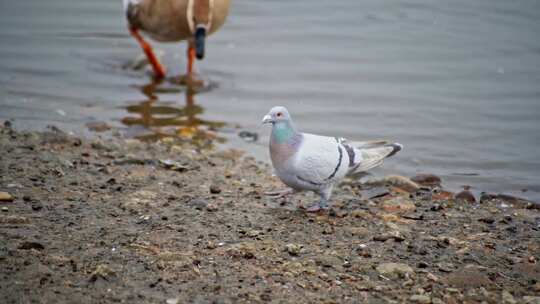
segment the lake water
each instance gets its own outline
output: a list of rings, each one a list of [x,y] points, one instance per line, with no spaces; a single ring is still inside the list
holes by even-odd
[[[266,147],[269,129],[260,125],[261,117],[274,105],[287,105],[301,131],[358,139],[390,139],[404,144],[406,148],[375,173],[380,175],[393,173],[411,176],[421,171],[439,174],[447,186],[457,191],[461,185],[472,185],[474,190],[512,193],[540,200],[540,2],[535,0],[509,1],[502,0],[410,1],[352,0],[330,1],[315,0],[289,1],[235,0],[227,24],[208,41],[206,60],[195,65],[199,73],[209,84],[206,90],[194,96],[186,93],[184,87],[166,82],[158,84],[152,83],[146,71],[125,67],[142,53],[137,44],[127,33],[120,1],[25,0],[0,2],[0,119],[12,119],[17,128],[40,129],[50,124],[79,133],[87,133],[86,122],[103,121],[121,127],[124,133],[153,137],[174,133],[188,136],[198,129],[203,135],[217,129],[217,136],[227,138],[227,145],[246,149],[261,159],[268,160]],[[172,76],[185,71],[185,44],[155,44]],[[236,135],[241,130],[259,132],[259,140],[254,143],[245,142]]]

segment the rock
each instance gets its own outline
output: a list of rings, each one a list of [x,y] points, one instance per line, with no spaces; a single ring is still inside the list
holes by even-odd
[[[382,263],[376,267],[377,272],[382,275],[386,276],[397,277],[403,277],[410,276],[414,274],[414,270],[409,266],[405,264],[399,263]]]
[[[0,217],[0,224],[28,224],[30,223],[30,219],[25,217],[15,216],[4,216]]]
[[[371,217],[369,213],[365,211],[361,210],[354,210],[350,212],[350,216],[356,218],[367,218]]]
[[[423,186],[433,187],[442,185],[441,184],[441,180],[438,176],[431,174],[419,174],[411,178],[412,181]]]
[[[211,194],[218,194],[222,192],[221,188],[216,184],[212,184],[211,186],[210,184],[209,190]]]
[[[523,299],[523,303],[526,304],[540,304],[540,296],[524,296]]]
[[[0,202],[11,202],[15,199],[14,198],[10,193],[6,192],[0,192]]]
[[[453,271],[455,267],[454,266],[453,264],[444,262],[440,262],[442,263],[437,263],[437,268],[438,266],[439,271],[444,272],[445,272],[449,273]]]
[[[41,244],[37,242],[33,242],[25,241],[27,242],[22,242],[18,247],[18,249],[25,250],[32,250],[30,249],[38,250],[40,251],[45,249],[45,247]]]
[[[526,199],[509,195],[505,194],[498,194],[495,198],[504,202],[512,205],[516,208],[533,209],[540,209],[540,204],[537,203]]]
[[[475,203],[476,201],[476,200],[473,194],[468,190],[463,190],[455,195],[455,199],[458,201],[470,203]]]
[[[362,237],[370,235],[370,230],[366,229],[368,228],[360,227],[345,227],[344,230],[354,236],[357,236]]]
[[[384,201],[382,204],[382,209],[386,211],[386,212],[395,213],[403,213],[415,211],[416,207],[413,201],[412,202],[409,198],[403,197],[396,197]]]
[[[301,251],[303,247],[302,245],[296,244],[287,244],[285,247],[286,251],[291,255],[296,256],[298,256]]]
[[[465,270],[456,271],[448,275],[447,279],[449,285],[459,288],[471,288],[484,287],[492,285],[493,283],[488,277],[479,271],[475,269],[467,269]]]
[[[239,243],[226,250],[227,254],[233,257],[249,259],[255,258],[255,250],[256,252],[255,246],[251,243]]]
[[[8,207],[1,207],[0,210],[3,212],[8,212],[9,211]]]
[[[441,190],[437,190],[432,193],[432,200],[450,200],[454,198],[454,193],[452,192]]]
[[[209,203],[208,205],[207,203],[206,209],[207,211],[212,212],[219,210],[218,206],[217,205],[213,203]]]
[[[417,183],[410,179],[406,177],[397,175],[391,175],[386,177],[382,180],[385,184],[393,186],[404,190],[410,193],[413,193],[417,191],[420,187]]]
[[[494,218],[488,217],[484,217],[486,218],[481,218],[477,220],[480,222],[482,222],[488,224],[493,224],[495,222]]]
[[[90,131],[99,132],[104,132],[111,129],[111,128],[106,122],[100,121],[95,121],[93,122],[88,122],[86,125],[86,126]]]
[[[432,211],[440,211],[444,209],[444,207],[440,204],[436,203],[432,205],[430,209]]]
[[[383,186],[378,186],[380,187],[372,187],[368,189],[362,190],[360,192],[362,198],[365,199],[372,199],[382,197],[389,194],[390,193],[387,188]]]
[[[409,299],[411,302],[425,304],[429,304],[431,303],[431,299],[430,297],[426,295],[416,294],[417,295],[412,295]]]
[[[392,232],[379,235],[373,237],[373,240],[376,241],[384,242],[390,239],[392,239],[397,242],[401,242],[405,239],[399,231],[392,231]]]
[[[43,207],[43,206],[40,202],[34,201],[36,202],[32,202],[31,205],[32,210],[37,211],[41,210]]]
[[[98,278],[102,278],[103,279],[108,280],[109,277],[115,276],[115,272],[106,265],[102,264],[97,266],[95,270],[90,275],[89,281],[91,282],[95,282]]]
[[[503,290],[502,293],[502,303],[505,304],[513,304],[517,303],[512,294],[509,292],[505,290]]]
[[[180,299],[178,298],[170,298],[166,300],[166,304],[178,304],[180,301]]]

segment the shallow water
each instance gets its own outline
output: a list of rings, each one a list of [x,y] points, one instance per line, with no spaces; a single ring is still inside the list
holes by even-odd
[[[340,1],[271,1],[235,0],[228,23],[208,41],[207,58],[196,64],[200,74],[209,84],[203,92],[193,95],[182,86],[170,83],[153,83],[146,71],[126,68],[141,52],[126,30],[120,1],[25,0],[0,2],[0,119],[13,119],[16,127],[38,129],[50,124],[79,133],[86,133],[85,123],[102,120],[121,127],[124,133],[149,139],[171,135],[226,138],[230,146],[245,148],[263,159],[268,159],[266,148],[269,130],[260,126],[260,118],[274,105],[288,106],[300,130],[355,139],[392,139],[406,145],[404,150],[377,172],[412,175],[419,171],[439,174],[450,188],[457,189],[462,185],[472,185],[475,190],[515,193],[536,200],[540,199],[540,161],[537,157],[540,139],[540,2],[534,0],[514,2],[499,0],[437,2],[415,1],[344,0]],[[155,44],[160,51],[171,75],[183,74],[185,65],[185,44]],[[256,143],[243,142],[236,134],[241,130],[260,132]]]

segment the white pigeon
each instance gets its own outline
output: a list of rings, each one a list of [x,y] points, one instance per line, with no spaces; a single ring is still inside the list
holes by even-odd
[[[270,154],[275,173],[283,183],[292,188],[290,191],[273,193],[282,195],[288,193],[308,190],[313,191],[321,197],[320,201],[306,210],[314,212],[327,208],[327,204],[335,184],[339,182],[346,176],[367,171],[382,164],[384,159],[395,154],[404,147],[398,143],[388,143],[384,141],[366,142],[350,142],[343,138],[330,137],[297,132],[287,108],[280,106],[272,108],[262,121],[263,124],[268,123],[272,124],[272,130],[269,145]]]

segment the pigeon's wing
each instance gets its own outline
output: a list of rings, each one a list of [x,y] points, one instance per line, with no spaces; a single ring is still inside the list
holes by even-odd
[[[341,139],[310,134],[303,134],[303,139],[302,144],[297,152],[295,160],[293,164],[293,170],[297,178],[305,182],[315,185],[322,185],[334,182],[337,179],[342,177],[346,172],[348,161],[347,153],[340,143]]]

